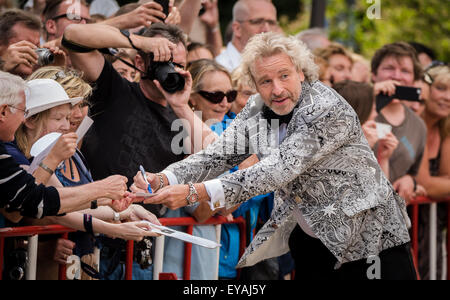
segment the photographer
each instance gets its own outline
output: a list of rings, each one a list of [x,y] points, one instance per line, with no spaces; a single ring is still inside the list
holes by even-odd
[[[2,61],[2,69],[8,72],[25,78],[30,75],[37,66],[46,64],[65,65],[65,54],[57,47],[50,47],[39,50],[40,39],[41,21],[35,16],[29,13],[16,9],[11,9],[5,11],[0,14],[0,59]]]
[[[69,49],[69,55],[74,66],[83,71],[86,80],[96,85],[90,100],[92,106],[89,113],[95,122],[84,138],[82,150],[91,169],[94,180],[103,177],[107,174],[121,174],[132,179],[140,165],[153,172],[163,169],[172,163],[182,160],[185,154],[172,148],[172,143],[176,136],[182,134],[182,129],[174,128],[178,131],[172,131],[172,123],[179,119],[184,119],[183,127],[190,129],[189,134],[191,143],[186,150],[193,150],[194,140],[193,132],[202,133],[202,139],[198,149],[207,144],[206,140],[209,135],[211,140],[217,137],[191,110],[188,103],[191,92],[192,80],[190,74],[183,70],[186,65],[186,44],[183,32],[176,26],[157,23],[147,29],[143,36],[131,34],[129,38],[116,28],[102,24],[70,25],[64,33],[65,44],[76,44],[86,48],[91,48],[89,52],[81,53],[74,49]],[[130,82],[120,76],[97,49],[106,47],[125,48],[134,48],[138,50],[135,62],[137,69],[141,71],[142,78],[139,83]],[[170,61],[171,57],[177,66],[175,70],[180,74],[174,77],[183,78],[186,84],[178,86],[177,91],[166,92],[158,81],[152,79],[151,71],[157,63]],[[153,53],[153,62],[149,53]],[[166,62],[165,67],[171,67]]]

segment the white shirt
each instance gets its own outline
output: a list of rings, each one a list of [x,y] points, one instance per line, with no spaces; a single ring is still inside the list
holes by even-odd
[[[241,61],[241,54],[232,43],[233,42],[229,42],[225,51],[224,51],[218,56],[217,56],[215,60],[220,64],[226,68],[230,73],[240,65]]]
[[[91,4],[89,8],[89,11],[90,15],[99,14],[104,16],[108,18],[109,17],[116,13],[119,9],[120,8],[116,1],[117,0],[94,0]]]

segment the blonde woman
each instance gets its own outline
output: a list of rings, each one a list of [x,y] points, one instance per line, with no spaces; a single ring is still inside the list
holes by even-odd
[[[41,78],[30,80],[28,84],[30,94],[27,100],[28,116],[24,123],[16,133],[17,146],[26,158],[30,158],[30,150],[35,141],[48,133],[55,132],[70,136],[75,135],[75,140],[70,145],[71,149],[76,149],[76,137],[75,133],[70,133],[70,121],[72,113],[72,107],[79,111],[79,104],[90,92],[85,83],[78,75],[56,68],[51,67],[37,74],[33,74],[32,78],[48,76],[60,80],[64,87],[54,80]],[[53,242],[40,244],[41,249],[40,253],[53,253],[52,257],[43,254],[38,257],[38,279],[53,279],[57,274],[57,265],[53,260],[59,263],[65,263],[72,254],[76,254],[86,263],[95,267],[97,259],[93,254],[94,241],[91,235],[77,232],[73,238],[77,244],[67,240],[58,240],[56,250]],[[54,171],[57,179],[49,182],[52,186],[61,187],[78,186],[87,184],[93,181],[89,171],[85,165],[81,153],[75,150],[63,160],[61,166]],[[136,207],[117,213],[109,207],[100,207],[100,208],[85,212],[104,220],[114,220],[118,221],[130,218],[135,221],[145,218],[150,221],[157,222],[153,215]],[[92,224],[96,223],[95,232],[103,233],[128,239],[135,239],[140,240],[143,236],[137,237],[142,230],[140,223],[125,223],[112,226],[99,220],[91,219]],[[93,229],[86,228],[83,213],[73,213],[63,217],[47,218],[38,224],[48,224],[57,223],[93,233]],[[103,204],[108,203],[113,207],[113,202],[107,198],[98,200]],[[75,97],[71,98],[64,90],[68,91]],[[120,211],[126,207],[114,207]],[[57,76],[50,71],[49,70],[57,71]],[[79,245],[84,245],[84,247],[75,247]],[[87,279],[89,277],[85,276],[81,278]]]
[[[427,127],[427,142],[425,148],[423,160],[417,176],[417,182],[425,187],[428,196],[435,198],[450,197],[450,132],[449,128],[450,112],[450,68],[448,64],[440,63],[436,62],[426,69],[425,73],[424,80],[429,86],[429,91],[421,117],[424,121]],[[419,258],[419,270],[423,279],[429,279],[429,228],[430,224],[429,215],[429,205],[421,205],[419,215],[419,250],[421,254]],[[439,203],[437,210],[437,223],[438,229],[437,238],[438,246],[438,253],[437,279],[441,278],[444,269],[443,265],[442,248],[441,243],[445,246],[444,231],[447,226],[447,205],[444,203]]]

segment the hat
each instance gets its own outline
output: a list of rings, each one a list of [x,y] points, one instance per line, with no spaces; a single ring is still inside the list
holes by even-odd
[[[27,82],[28,90],[28,94],[26,100],[26,108],[28,111],[26,118],[28,118],[36,114],[60,105],[66,104],[70,104],[73,106],[77,104],[84,99],[83,97],[69,98],[63,87],[57,82],[51,79],[35,79]]]

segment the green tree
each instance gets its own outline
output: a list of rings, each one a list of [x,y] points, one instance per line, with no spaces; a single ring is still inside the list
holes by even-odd
[[[425,44],[436,52],[438,59],[449,62],[450,56],[450,0],[404,0],[400,1],[384,0],[333,0],[327,2],[327,23],[331,39],[342,43],[369,58],[373,55],[376,50],[385,44],[400,41],[413,41]],[[287,21],[281,17],[281,23],[284,30],[290,34],[294,34],[309,27],[311,0],[303,0],[304,8],[294,21]],[[379,18],[371,18],[375,9],[379,10]]]

